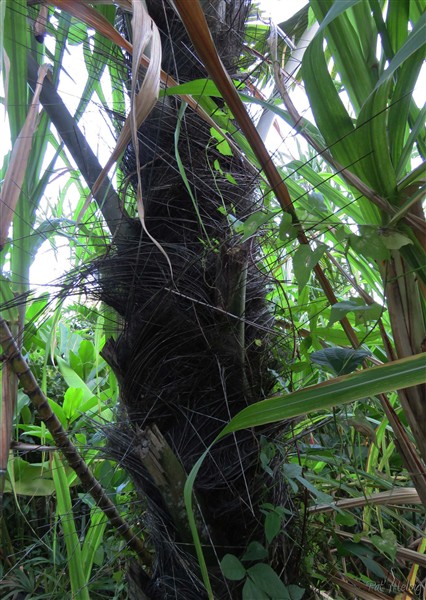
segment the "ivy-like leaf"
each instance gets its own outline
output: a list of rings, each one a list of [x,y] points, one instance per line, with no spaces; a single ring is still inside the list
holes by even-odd
[[[368,350],[333,347],[314,352],[310,356],[310,360],[314,363],[322,367],[336,375],[344,375],[352,372],[362,363],[364,359],[372,354]]]
[[[243,600],[270,600],[270,596],[265,592],[257,587],[252,580],[248,578],[245,583],[242,592],[242,596]]]
[[[296,237],[297,233],[292,223],[292,216],[288,213],[283,213],[278,231],[279,239],[283,241],[290,241]]]
[[[360,226],[360,237],[352,233],[349,237],[349,243],[355,252],[359,253],[368,258],[379,261],[389,259],[389,252],[378,232],[377,228],[369,226]]]
[[[302,600],[303,597],[306,590],[305,589],[293,584],[294,585],[289,585],[287,589],[288,589],[289,597],[293,600]]]
[[[300,290],[303,289],[308,282],[312,271],[323,255],[327,248],[325,244],[320,243],[315,250],[312,250],[308,244],[301,244],[293,256],[293,268]]]
[[[267,558],[268,554],[267,550],[265,549],[263,545],[256,541],[252,541],[249,545],[247,549],[242,558],[243,561],[258,561]]]
[[[289,593],[286,587],[269,564],[259,563],[246,570],[248,575],[257,588],[265,592],[272,598],[276,600],[291,600]]]
[[[224,156],[232,156],[233,154],[231,148],[229,144],[222,134],[212,127],[210,131],[213,138],[214,137],[217,141],[216,148],[218,152]]]
[[[265,519],[265,524],[264,526],[266,539],[268,544],[270,544],[274,538],[278,535],[281,527],[282,517],[279,513],[274,510],[268,512]]]
[[[226,578],[233,581],[237,581],[241,580],[245,577],[246,573],[246,569],[241,562],[237,557],[231,554],[226,554],[223,558],[220,564],[222,572]]]
[[[376,303],[369,305],[362,303],[361,305],[358,300],[348,300],[334,304],[331,309],[328,327],[330,327],[336,322],[341,320],[349,312],[355,312],[357,316],[357,321],[361,320],[366,321],[376,321],[381,315],[383,311],[383,307]]]
[[[323,213],[327,212],[327,207],[325,203],[324,196],[319,192],[310,192],[312,193],[308,194],[309,204],[312,209],[313,210],[318,212]]]
[[[273,213],[267,213],[259,211],[250,215],[246,220],[243,225],[243,236],[241,240],[243,242],[255,234],[259,228],[267,222],[273,217]]]
[[[386,231],[382,233],[381,238],[383,242],[386,247],[391,250],[397,250],[406,245],[413,244],[413,241],[407,236],[400,233],[396,231]]]
[[[387,555],[393,562],[396,558],[397,546],[397,540],[394,532],[388,529],[384,529],[381,535],[373,535],[370,539],[374,545],[381,553]]]

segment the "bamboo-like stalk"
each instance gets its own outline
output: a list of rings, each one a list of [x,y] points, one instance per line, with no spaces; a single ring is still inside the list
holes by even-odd
[[[78,451],[69,438],[58,419],[51,409],[47,399],[40,388],[34,376],[19,349],[13,337],[5,320],[0,317],[0,345],[3,349],[3,360],[7,361],[18,378],[26,394],[31,400],[52,436],[57,446],[65,457],[69,465],[76,473],[80,480],[84,490],[89,493],[117,531],[126,541],[131,549],[139,556],[145,566],[150,566],[153,559],[141,540],[121,516],[101,485],[94,476]]]
[[[419,291],[413,273],[407,271],[399,252],[394,251],[391,259],[386,263],[387,271],[385,275],[385,288],[392,330],[396,351],[399,358],[410,356],[422,350],[424,331],[420,325],[423,321],[423,317]],[[404,390],[400,397],[401,404],[403,408],[419,449],[424,461],[426,461],[426,386],[419,386]]]

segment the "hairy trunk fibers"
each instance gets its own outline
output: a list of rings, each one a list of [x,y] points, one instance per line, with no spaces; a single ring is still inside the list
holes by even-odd
[[[135,597],[197,599],[205,598],[183,503],[183,486],[186,474],[229,419],[247,405],[261,399],[271,392],[277,367],[272,359],[271,346],[273,315],[267,303],[268,281],[261,269],[259,248],[255,236],[242,243],[233,226],[236,219],[243,220],[262,205],[252,174],[245,171],[239,158],[221,154],[208,126],[175,97],[165,97],[139,130],[139,152],[147,236],[137,219],[129,225],[133,235],[89,269],[101,298],[121,315],[125,327],[117,340],[108,341],[102,353],[119,378],[121,405],[120,425],[108,432],[110,453],[129,471],[146,506],[145,520],[154,551],[154,567],[149,573],[133,565],[130,575]],[[213,588],[218,598],[239,597],[241,585],[225,580],[218,566],[225,552],[241,556],[251,540],[263,542],[263,529],[259,504],[267,501],[282,505],[286,498],[283,484],[267,479],[259,464],[260,435],[267,435],[269,430],[241,432],[216,445],[196,481],[197,516]],[[148,10],[162,33],[163,69],[181,83],[206,76],[178,17],[169,5],[158,0],[147,0]],[[216,43],[228,70],[234,75],[242,52],[243,27],[250,6],[246,0],[208,1],[205,8]],[[122,163],[130,181],[135,184],[137,167],[133,148],[129,148]],[[283,552],[277,550],[275,567],[281,573],[284,565]],[[122,29],[129,34],[127,18],[123,16]],[[217,98],[217,111],[224,108]],[[158,246],[167,254],[171,267]]]

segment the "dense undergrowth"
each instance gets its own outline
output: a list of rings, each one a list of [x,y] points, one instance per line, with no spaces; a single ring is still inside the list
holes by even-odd
[[[0,3],[6,114],[16,155],[5,153],[2,169],[1,312],[52,410],[120,514],[146,546],[142,561],[109,522],[57,448],[57,442],[12,373],[15,366],[3,332],[2,408],[1,455],[3,472],[1,588],[3,598],[164,598],[241,597],[245,600],[321,598],[420,598],[424,596],[425,558],[424,519],[425,479],[424,342],[424,221],[421,202],[424,185],[424,115],[415,92],[424,53],[425,2],[338,2],[313,0],[290,20],[272,29],[241,1],[227,2],[226,36],[211,1],[207,20],[232,81],[226,84],[203,57],[187,21],[185,30],[177,16],[158,1],[147,5],[161,32],[163,51],[160,101],[139,129],[139,151],[129,145],[115,175],[95,192],[100,166],[89,154],[92,139],[70,135],[79,121],[88,128],[91,113],[102,114],[117,138],[132,94],[132,64],[128,46],[116,47],[111,25],[132,42],[138,25],[113,5],[55,2],[49,10],[44,42],[38,3],[21,1]],[[30,268],[48,242],[53,250],[65,238],[73,268],[47,292],[31,292]],[[292,199],[289,205],[262,161],[259,142],[244,126],[226,85],[235,88],[260,132],[268,118],[276,130],[273,162]],[[27,54],[39,63],[52,62],[52,73],[45,80],[29,161],[17,143],[34,90],[34,72],[27,77]],[[69,49],[85,77],[68,123],[60,82]],[[138,196],[137,166],[141,168],[143,215]],[[152,100],[142,87],[141,105]],[[175,2],[185,20],[184,2]],[[19,140],[31,139],[31,128]],[[155,62],[154,41],[149,56]]]

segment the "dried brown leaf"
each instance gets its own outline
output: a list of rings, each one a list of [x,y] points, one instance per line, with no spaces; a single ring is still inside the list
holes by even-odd
[[[18,137],[13,146],[10,161],[6,173],[1,193],[0,202],[0,251],[4,247],[19,197],[25,175],[32,143],[33,136],[37,128],[39,111],[39,97],[42,89],[43,81],[49,69],[49,65],[42,65],[39,70],[39,74],[33,98],[23,127]]]

